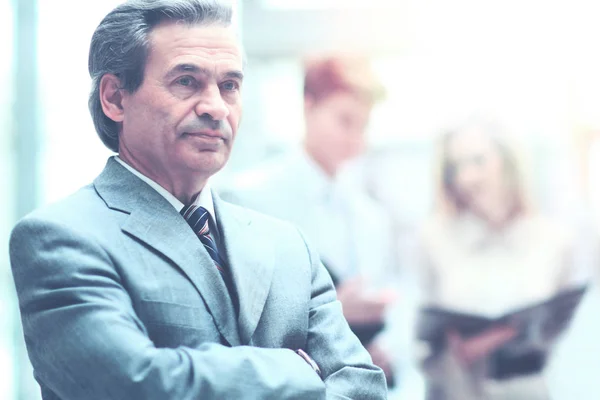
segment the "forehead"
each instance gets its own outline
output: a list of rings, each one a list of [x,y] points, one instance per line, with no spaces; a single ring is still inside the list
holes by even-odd
[[[240,44],[234,28],[230,26],[224,26],[215,24],[207,25],[191,25],[184,23],[167,21],[160,24],[153,29],[149,36],[150,49],[148,57],[147,68],[163,70],[168,70],[176,65],[183,63],[190,63],[206,68],[224,68],[242,70],[242,53]]]
[[[317,106],[333,107],[342,110],[347,110],[356,112],[369,113],[372,108],[372,104],[359,95],[353,92],[340,90],[331,93],[316,102]]]
[[[474,154],[487,154],[495,152],[495,148],[494,143],[490,137],[479,129],[475,128],[471,128],[459,132],[452,136],[448,144],[448,152],[451,158],[459,158],[472,156]]]

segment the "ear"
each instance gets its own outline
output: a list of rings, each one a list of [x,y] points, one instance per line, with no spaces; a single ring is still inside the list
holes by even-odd
[[[106,74],[101,78],[100,87],[100,99],[103,111],[107,117],[116,122],[122,122],[124,118],[124,112],[122,103],[123,99],[122,90],[120,87],[120,81],[118,77],[113,74]]]
[[[313,97],[305,94],[304,97],[304,112],[306,116],[315,104],[315,101]]]

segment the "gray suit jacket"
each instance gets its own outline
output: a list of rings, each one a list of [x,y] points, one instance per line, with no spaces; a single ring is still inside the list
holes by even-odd
[[[222,279],[197,237],[177,211],[159,194],[112,159],[95,182],[60,202],[30,214],[13,229],[10,245],[11,262],[18,295],[27,347],[44,399],[80,400],[253,399],[382,399],[386,397],[384,377],[346,325],[329,276],[297,229],[286,223],[215,199],[215,207],[240,305],[237,319]],[[323,381],[292,349],[305,349],[319,365],[323,374]]]

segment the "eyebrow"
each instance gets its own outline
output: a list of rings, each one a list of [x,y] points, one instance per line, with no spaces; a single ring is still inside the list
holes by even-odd
[[[228,71],[225,75],[226,78],[230,78],[235,79],[242,81],[244,77],[244,76],[243,72],[235,70],[236,71]]]
[[[180,73],[193,73],[211,76],[213,75],[210,70],[193,64],[178,64],[167,73],[166,78],[169,79],[174,77]],[[225,73],[223,77],[232,79],[243,80],[244,76],[243,72],[238,70],[233,70]]]

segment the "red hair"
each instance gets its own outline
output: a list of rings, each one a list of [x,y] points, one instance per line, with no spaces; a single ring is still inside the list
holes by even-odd
[[[381,99],[384,95],[384,91],[382,86],[372,70],[370,64],[367,59],[361,57],[339,56],[331,56],[308,60],[305,65],[304,95],[311,98],[316,101],[320,101],[332,93],[343,91],[353,93],[365,99],[370,103],[374,103]]]

